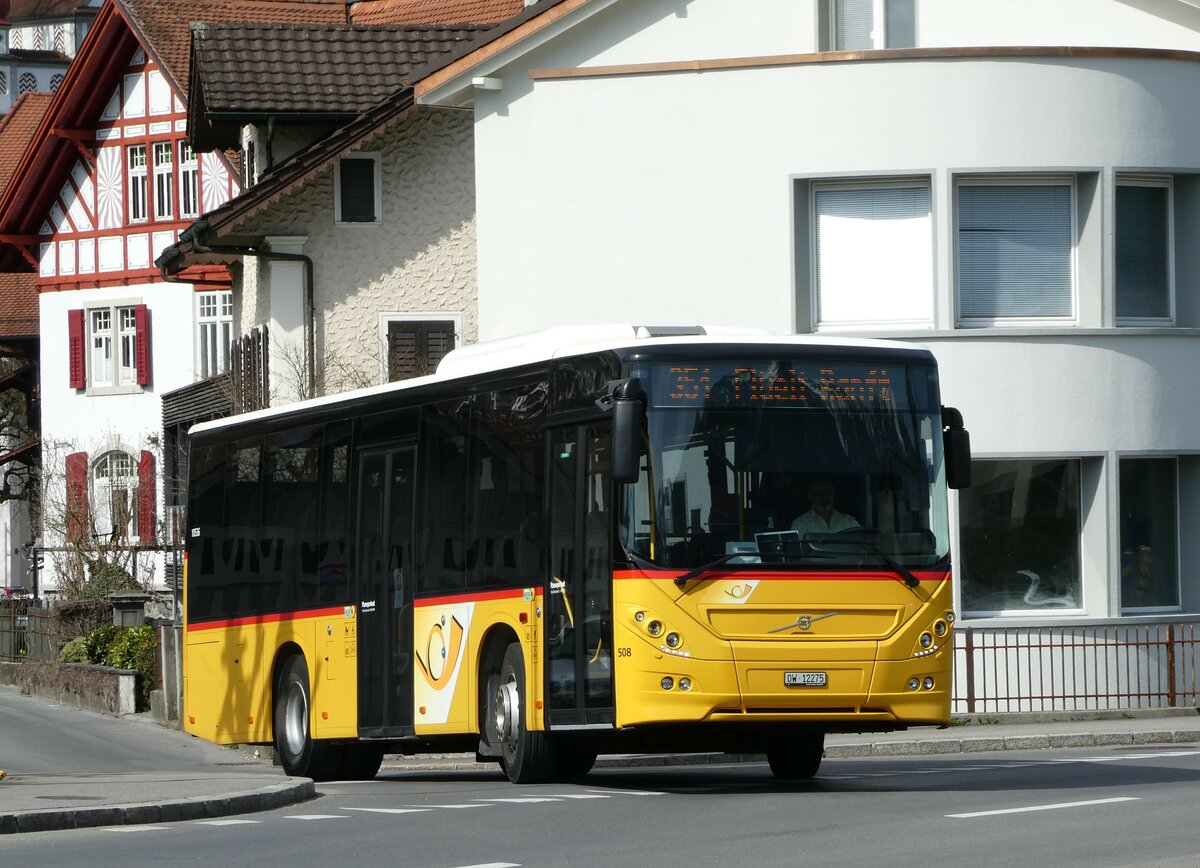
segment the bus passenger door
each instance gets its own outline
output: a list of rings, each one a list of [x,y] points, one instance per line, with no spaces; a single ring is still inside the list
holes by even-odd
[[[411,657],[413,620],[412,553],[414,478],[414,447],[366,452],[360,460],[357,561],[359,618],[359,643],[358,723],[361,736],[392,736],[410,734],[413,723]]]
[[[552,731],[596,727],[610,728],[615,720],[612,661],[611,542],[612,509],[609,464],[611,437],[609,427],[589,424],[568,427],[551,431],[548,480],[550,488],[550,577],[545,596],[547,617],[545,628],[547,671],[548,722]]]

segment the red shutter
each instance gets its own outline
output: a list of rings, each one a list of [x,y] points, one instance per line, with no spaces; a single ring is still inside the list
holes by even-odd
[[[69,386],[74,389],[82,389],[86,387],[85,368],[84,310],[80,309],[68,310],[69,358]]]
[[[150,319],[147,305],[135,305],[135,326],[136,330],[135,343],[135,360],[137,371],[137,384],[147,387],[151,381],[150,326]]]
[[[67,455],[65,464],[66,480],[66,524],[67,540],[72,541],[81,539],[87,532],[89,522],[88,513],[88,453],[79,452]]]
[[[143,450],[138,465],[138,536],[143,544],[155,542],[156,488],[155,457],[152,452]]]

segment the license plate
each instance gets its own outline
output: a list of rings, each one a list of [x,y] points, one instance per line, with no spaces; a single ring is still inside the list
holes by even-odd
[[[784,679],[785,686],[827,686],[827,672],[812,672],[786,672]]]

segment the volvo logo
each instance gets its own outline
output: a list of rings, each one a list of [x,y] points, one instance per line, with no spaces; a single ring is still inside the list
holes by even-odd
[[[815,615],[802,614],[798,616],[795,621],[783,626],[769,630],[768,633],[777,633],[795,629],[806,631],[810,630],[814,622],[839,614],[838,612],[829,612],[821,615]]]

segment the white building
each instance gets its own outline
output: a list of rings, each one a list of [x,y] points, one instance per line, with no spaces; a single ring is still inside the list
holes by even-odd
[[[496,35],[486,48],[416,83],[418,104],[474,108],[480,339],[598,319],[661,323],[719,322],[785,331],[897,336],[931,346],[942,364],[944,400],[961,408],[973,437],[976,484],[958,498],[957,600],[967,626],[1011,628],[1035,645],[1053,631],[1187,618],[1200,610],[1200,545],[1190,531],[1200,519],[1200,407],[1189,388],[1200,354],[1200,7],[1184,0],[1132,4],[1116,0],[775,0],[561,0]]]

